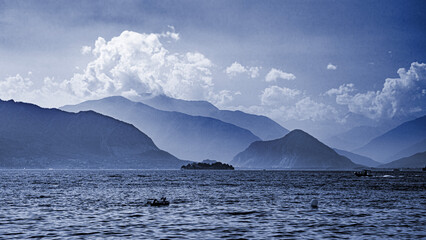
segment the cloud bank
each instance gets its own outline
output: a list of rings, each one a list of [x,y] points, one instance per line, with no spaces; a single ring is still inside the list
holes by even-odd
[[[372,119],[379,120],[385,118],[389,118],[397,116],[406,116],[418,112],[424,112],[426,109],[426,64],[423,63],[413,62],[408,70],[401,68],[397,71],[399,78],[387,78],[384,83],[382,89],[377,91],[369,91],[362,93],[356,93],[355,85],[351,83],[342,85],[338,88],[332,89],[326,92],[326,95],[335,96],[337,104],[347,106],[349,111],[355,113],[363,115]]]
[[[67,104],[71,102],[78,102],[79,99],[65,90],[66,87],[64,82],[60,83],[56,82],[52,77],[46,77],[44,78],[40,87],[35,87],[34,81],[31,79],[32,73],[28,72],[27,76],[22,76],[19,74],[12,76],[7,77],[4,81],[0,81],[0,99],[5,100],[13,99],[17,101],[23,101],[32,103],[36,103],[43,106],[51,106],[51,103],[54,102],[60,105]]]
[[[87,66],[83,73],[76,73],[67,83],[69,89],[77,96],[84,98],[99,98],[114,95],[121,95],[129,97],[135,96],[140,93],[163,94],[176,98],[189,99],[206,99],[211,93],[213,84],[211,69],[213,65],[210,60],[200,53],[196,52],[188,52],[184,54],[172,53],[166,49],[160,40],[164,38],[178,39],[178,35],[170,32],[159,34],[145,34],[129,31],[125,31],[108,41],[100,37],[96,41],[91,51],[94,58]],[[85,47],[82,52],[87,52],[89,48]]]
[[[138,98],[139,94],[149,93],[154,95],[163,94],[175,98],[193,100],[208,100],[219,105],[225,104],[233,98],[237,93],[227,90],[215,91],[212,76],[213,63],[209,59],[199,52],[174,53],[167,49],[161,41],[179,41],[179,34],[174,32],[174,28],[170,27],[172,31],[157,34],[153,33],[148,34],[126,31],[108,41],[101,37],[96,40],[93,46],[84,46],[80,49],[83,55],[92,55],[93,58],[81,72],[76,73],[69,79],[61,81],[45,80],[41,87],[37,85],[28,77],[23,77],[19,74],[13,77],[9,77],[0,82],[0,98],[7,99],[12,98],[24,101],[36,102],[42,106],[46,101],[50,107],[53,101],[58,104],[74,103],[90,99],[97,99],[109,96],[119,95],[134,99]],[[258,69],[250,70],[252,75],[258,73]]]

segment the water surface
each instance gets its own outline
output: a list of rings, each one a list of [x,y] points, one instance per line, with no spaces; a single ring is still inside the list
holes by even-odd
[[[15,170],[0,172],[0,239],[49,238],[73,239],[86,238],[112,239],[117,238],[187,238],[199,239],[240,238],[261,239],[280,238],[324,238],[401,239],[426,238],[426,174],[420,172],[376,173],[374,177],[355,177],[352,172],[255,171],[189,171],[83,170]],[[166,196],[172,203],[167,207],[150,207],[145,204],[148,198],[158,198]],[[319,209],[311,209],[309,202],[314,198],[319,198]]]

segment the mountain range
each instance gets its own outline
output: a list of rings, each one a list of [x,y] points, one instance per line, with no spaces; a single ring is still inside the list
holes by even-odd
[[[187,163],[158,148],[149,137],[132,125],[92,111],[73,113],[66,112],[56,109],[45,109],[32,104],[10,101],[0,101],[0,168],[79,168],[83,169],[90,168],[100,169],[147,168],[176,169]]]
[[[350,151],[361,147],[376,137],[379,136],[385,132],[384,130],[378,127],[370,126],[358,126],[339,134],[333,136],[324,140],[324,143],[335,148]]]
[[[426,116],[424,116],[413,120],[405,122],[381,135],[373,139],[368,143],[362,147],[353,151],[356,153],[370,157],[377,161],[385,162],[389,162],[402,157],[406,157],[416,153],[426,151]]]
[[[132,124],[144,133],[148,134],[159,147],[167,151],[172,153],[179,158],[184,159],[198,161],[205,159],[217,159],[224,162],[229,162],[236,154],[244,149],[251,143],[261,139],[246,129],[242,128],[230,123],[224,122],[214,118],[201,116],[194,116],[179,112],[165,111],[157,109],[140,102],[134,102],[122,97],[110,97],[98,100],[88,101],[75,105],[70,105],[60,108],[63,110],[73,112],[92,110]]]
[[[268,141],[257,141],[251,144],[247,149],[235,156],[231,162],[233,165],[243,168],[266,169],[351,169],[361,167],[354,163],[346,157],[339,155],[335,151],[307,133],[301,130],[294,130],[281,138]]]
[[[10,101],[0,101],[0,168],[141,168],[176,169],[189,162],[184,160],[218,159],[242,168],[265,169],[353,169],[361,166],[376,167],[418,167],[424,164],[426,145],[426,116],[406,122],[372,139],[369,143],[353,152],[337,149],[332,149],[304,131],[296,130],[290,132],[269,118],[236,111],[220,110],[206,101],[187,101],[161,96],[143,98],[144,103],[131,101],[123,97],[110,97],[98,100],[87,101],[76,105],[65,106],[60,109],[45,109],[32,104]],[[355,130],[341,136],[355,136],[359,139],[371,128],[361,127],[357,134]],[[394,162],[383,165],[376,161]],[[263,137],[258,137],[255,132]]]
[[[250,131],[262,140],[271,140],[282,137],[289,132],[289,131],[274,121],[267,117],[258,115],[250,114],[240,111],[221,110],[210,103],[206,101],[190,101],[172,98],[162,95],[158,95],[156,96],[147,96],[142,98],[141,102],[142,102],[154,108],[166,111],[174,111],[196,116],[201,116],[214,118],[246,129]]]

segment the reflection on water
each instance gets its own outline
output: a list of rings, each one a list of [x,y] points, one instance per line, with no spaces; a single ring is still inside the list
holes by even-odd
[[[426,174],[412,172],[384,173],[371,177],[356,177],[350,172],[247,171],[80,171],[75,170],[31,171],[0,171],[0,238],[6,239],[41,238],[121,238],[191,238],[195,239],[236,238],[292,238],[296,237],[319,238],[422,238],[426,237]],[[150,207],[145,204],[147,199],[163,197],[171,201],[169,207]],[[319,208],[312,209],[309,202],[314,198],[319,199]],[[394,177],[382,177],[390,174]]]

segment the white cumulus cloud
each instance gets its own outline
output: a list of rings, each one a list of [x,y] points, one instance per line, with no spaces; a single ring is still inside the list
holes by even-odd
[[[352,83],[348,83],[350,84],[344,84],[340,86],[338,87],[340,88],[333,88],[329,90],[324,94],[330,96],[335,95],[342,95],[347,94],[356,90],[354,88],[355,85]]]
[[[126,31],[108,41],[100,36],[94,43],[94,46],[83,46],[81,52],[85,54],[91,54],[93,58],[88,64],[68,79],[58,81],[52,78],[39,79],[34,82],[29,78],[30,74],[26,77],[18,75],[0,80],[0,98],[33,102],[43,106],[56,107],[66,104],[73,104],[84,100],[95,99],[116,95],[120,95],[137,100],[140,93],[163,94],[175,98],[193,100],[208,100],[218,105],[229,103],[238,92],[220,89],[215,90],[212,75],[213,63],[200,52],[190,52],[178,53],[170,51],[163,45],[162,41],[179,40],[179,34],[174,32],[174,28],[170,27],[172,31],[160,33],[141,33]]]
[[[18,73],[17,75],[8,77],[1,81],[0,79],[0,99],[5,100],[12,99],[18,101],[22,101],[27,102],[36,103],[42,106],[47,106],[51,107],[54,102],[57,107],[68,103],[75,103],[79,100],[65,90],[65,85],[62,83],[56,82],[53,78],[49,77],[45,77],[39,87],[34,86],[37,85],[30,77],[33,74],[28,74],[28,76],[22,76]]]
[[[2,81],[0,81],[0,98],[3,99],[10,99],[17,98],[15,97],[21,98],[24,93],[28,92],[28,91],[33,85],[33,83],[27,75],[27,77],[23,77],[19,74],[15,75],[17,76],[10,76],[5,79]],[[32,74],[27,74],[30,75]]]
[[[287,73],[282,71],[278,69],[272,68],[268,73],[265,78],[265,81],[268,82],[272,82],[278,80],[276,79],[292,80],[296,79],[296,77],[295,75],[291,73]]]
[[[325,121],[330,120],[336,122],[342,122],[339,112],[334,107],[324,103],[318,102],[314,100],[303,92],[299,90],[276,86],[271,86],[264,89],[260,96],[261,105],[255,105],[248,107],[242,109],[255,114],[261,114],[266,115],[280,122],[284,122],[292,120],[300,121],[304,121],[306,120],[315,122],[318,121]]]
[[[224,107],[234,99],[234,96],[242,94],[239,92],[235,92],[228,90],[222,90],[217,93],[215,92],[211,92],[207,99],[207,100],[211,102],[215,105],[219,107]]]
[[[276,86],[272,86],[263,90],[263,91],[260,97],[261,97],[261,104],[264,105],[273,105],[284,104],[291,100],[292,100],[297,96],[301,94],[300,90]]]
[[[261,68],[262,67],[250,67],[248,70],[248,71],[250,74],[251,78],[255,78],[259,76],[259,72]]]
[[[326,94],[336,96],[336,103],[342,105],[346,105],[350,112],[361,114],[372,119],[376,119],[387,118],[397,116],[405,116],[415,112],[425,112],[426,108],[426,64],[422,63],[413,62],[408,70],[401,68],[397,71],[399,78],[387,78],[384,83],[382,89],[377,91],[369,91],[362,93],[353,93],[354,89],[354,84],[346,84],[339,87],[339,89],[330,89]]]
[[[72,93],[82,98],[99,98],[114,95],[132,96],[141,93],[164,94],[172,97],[186,99],[206,99],[211,93],[213,84],[211,69],[213,65],[210,60],[199,52],[173,53],[166,49],[160,40],[164,38],[178,40],[180,36],[173,31],[160,34],[146,34],[129,31],[125,31],[108,41],[101,37],[97,39],[91,51],[94,58],[87,66],[83,73],[76,73],[66,84]]]
[[[338,111],[333,107],[329,105],[322,103],[317,102],[313,100],[309,97],[304,97],[298,101],[293,105],[289,107],[281,107],[279,110],[282,118],[289,120],[296,120],[301,121],[306,120],[317,121],[332,120],[339,121],[338,115]]]
[[[326,68],[328,69],[326,70],[336,70],[337,68],[337,66],[332,64],[333,63],[329,63]]]
[[[227,67],[225,71],[230,77],[234,76],[238,74],[247,72],[247,69],[239,63],[238,62],[234,62],[231,66]]]
[[[81,53],[84,55],[90,54],[90,53],[92,50],[93,49],[89,46],[83,46],[81,49]]]
[[[255,78],[259,76],[259,69],[260,71],[261,67],[246,67],[237,62],[235,62],[228,67],[227,67],[225,71],[229,77],[233,77],[237,75],[237,74],[241,74],[245,73],[249,75],[251,78]]]

